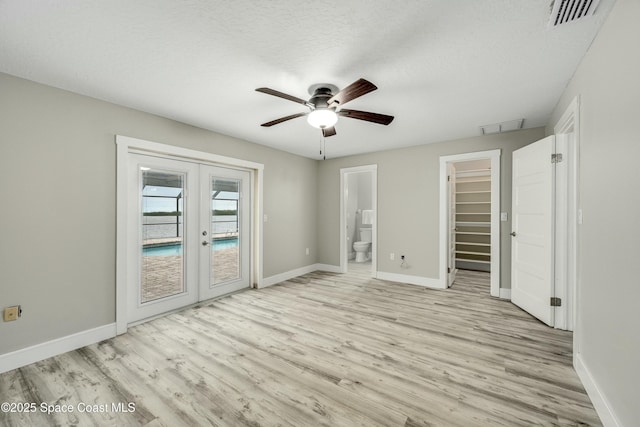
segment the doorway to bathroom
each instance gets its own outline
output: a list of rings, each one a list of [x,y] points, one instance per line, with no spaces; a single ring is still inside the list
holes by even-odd
[[[340,271],[345,273],[352,269],[356,269],[360,271],[370,271],[372,277],[376,277],[377,267],[376,255],[377,249],[377,165],[367,165],[358,167],[344,168],[340,170],[341,193],[340,208]]]

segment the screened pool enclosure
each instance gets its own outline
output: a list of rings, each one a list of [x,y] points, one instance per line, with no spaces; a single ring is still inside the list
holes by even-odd
[[[196,230],[201,240],[197,246],[207,246],[210,252],[211,278],[213,285],[237,278],[239,274],[239,265],[238,238],[240,227],[239,205],[240,199],[239,181],[231,179],[213,179],[208,187],[210,191],[209,204],[205,224],[188,223],[185,219],[190,217],[185,214],[185,196],[187,187],[185,174],[154,170],[142,170],[140,204],[142,243],[141,295],[140,302],[145,303],[185,292],[184,274],[185,268],[185,230],[192,239]],[[201,194],[192,194],[192,200],[200,198]],[[206,203],[206,194],[199,203]]]

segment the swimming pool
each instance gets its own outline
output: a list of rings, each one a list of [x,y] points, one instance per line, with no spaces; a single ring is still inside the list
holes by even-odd
[[[182,255],[182,244],[178,243],[179,244],[174,244],[150,247],[143,248],[143,256],[169,256]],[[238,238],[230,238],[228,239],[217,239],[212,241],[213,251],[237,247],[238,245]]]

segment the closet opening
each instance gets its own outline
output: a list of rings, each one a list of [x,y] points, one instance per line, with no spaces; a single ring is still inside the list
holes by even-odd
[[[490,159],[481,159],[468,161],[452,163],[453,181],[455,196],[455,205],[451,207],[456,210],[453,218],[455,222],[455,238],[454,242],[455,260],[454,266],[456,270],[465,270],[491,272],[491,173]]]
[[[440,273],[443,288],[454,286],[457,274],[463,272],[466,277],[477,275],[480,282],[490,283],[487,292],[496,297],[508,297],[506,289],[501,296],[500,285],[500,241],[499,236],[500,214],[500,150],[487,151],[440,157],[440,180],[441,184],[440,211],[440,250],[441,256]]]

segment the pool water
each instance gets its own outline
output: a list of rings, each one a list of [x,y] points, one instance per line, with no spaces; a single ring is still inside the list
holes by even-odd
[[[182,244],[170,244],[172,245],[167,245],[143,248],[143,256],[169,256],[182,255]],[[238,238],[233,238],[229,239],[221,239],[212,241],[213,250],[219,250],[237,247],[238,245]]]

